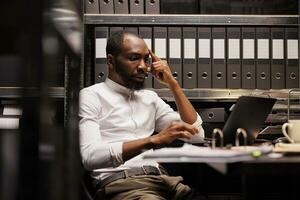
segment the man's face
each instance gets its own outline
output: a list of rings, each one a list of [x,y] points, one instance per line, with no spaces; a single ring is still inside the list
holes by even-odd
[[[135,36],[130,34],[125,34],[123,41],[122,50],[120,54],[115,57],[115,70],[116,72],[122,80],[124,86],[130,89],[138,90],[143,88],[146,75],[146,70],[148,66],[149,55],[149,51],[143,40]]]

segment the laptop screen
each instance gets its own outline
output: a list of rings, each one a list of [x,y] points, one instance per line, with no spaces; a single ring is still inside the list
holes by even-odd
[[[225,124],[223,128],[224,138],[224,144],[230,144],[235,145],[235,141],[236,133],[238,128],[243,128],[247,133],[247,144],[252,144],[259,133],[269,113],[271,112],[272,108],[276,101],[276,99],[272,98],[257,97],[251,96],[241,96],[237,101]]]

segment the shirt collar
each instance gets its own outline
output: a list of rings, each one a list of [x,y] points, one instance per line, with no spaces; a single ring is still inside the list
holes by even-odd
[[[115,91],[123,94],[127,94],[129,95],[134,92],[134,91],[119,84],[108,78],[106,78],[105,82],[108,87],[109,87]]]

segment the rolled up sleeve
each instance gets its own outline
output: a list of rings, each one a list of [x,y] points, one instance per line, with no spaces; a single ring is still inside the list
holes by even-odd
[[[101,112],[101,104],[95,95],[88,90],[84,89],[80,91],[79,111],[79,115],[80,119],[79,123],[80,149],[82,160],[82,162],[86,170],[92,170],[101,168],[112,167],[116,167],[124,163],[122,157],[122,150],[123,142],[119,142],[109,143],[102,140],[100,129],[100,123],[99,123]]]

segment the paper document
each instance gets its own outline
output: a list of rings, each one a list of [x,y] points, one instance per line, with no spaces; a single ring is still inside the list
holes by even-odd
[[[300,144],[298,143],[277,143],[275,146],[275,147],[273,151],[277,153],[300,153]]]
[[[253,151],[257,150],[261,151],[262,154],[268,153],[272,151],[272,145],[264,146],[248,146],[244,147],[242,146],[237,148],[229,149],[221,149],[219,148],[213,149],[209,147],[200,147],[189,144],[184,144],[184,146],[179,148],[165,148],[159,149],[144,155],[144,158],[160,158],[167,157],[165,158],[176,157],[198,158],[226,158],[244,156],[250,156]]]

